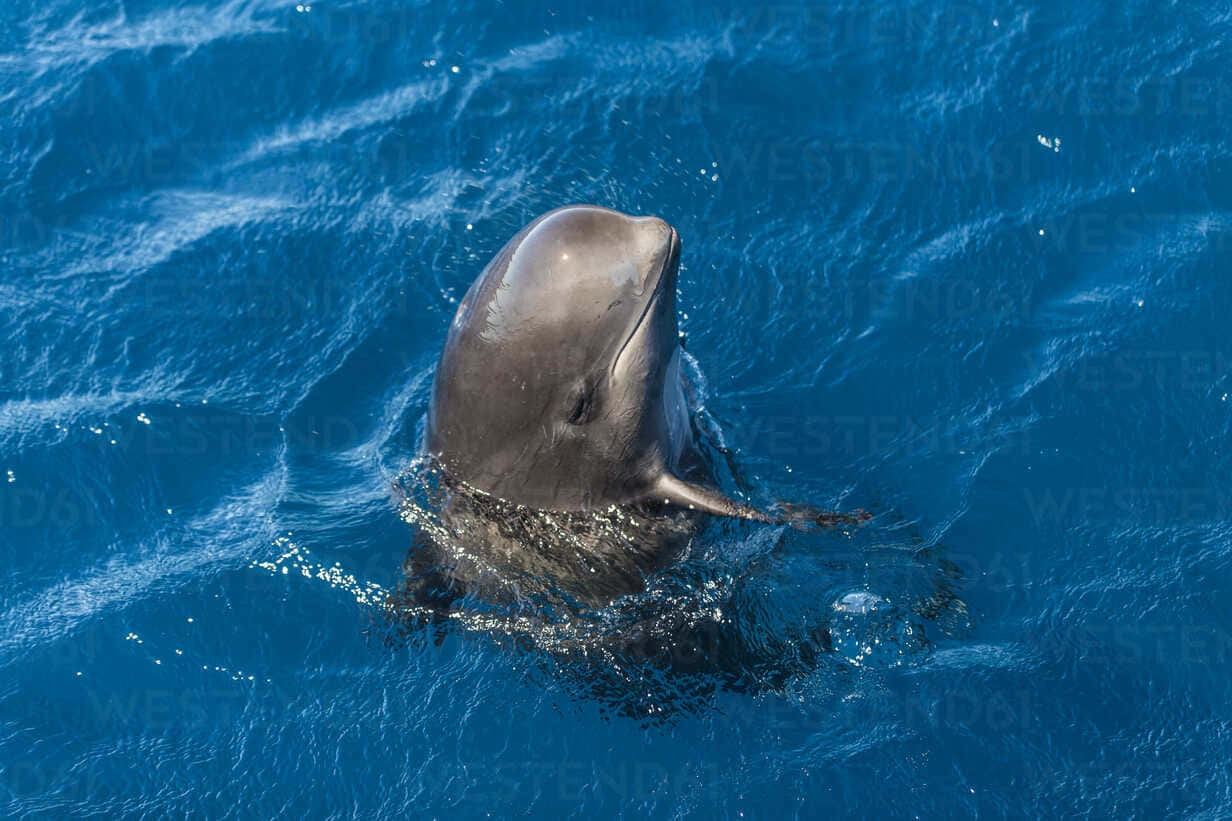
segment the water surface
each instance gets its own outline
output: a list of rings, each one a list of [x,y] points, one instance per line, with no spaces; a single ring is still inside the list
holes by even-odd
[[[9,816],[416,817],[954,817],[1227,815],[1231,800],[1229,459],[1232,164],[1229,14],[1221,4],[635,4],[622,10],[576,4],[114,0],[11,0],[0,11],[0,593],[0,811]],[[747,646],[795,671],[774,685],[741,689],[659,674],[628,711],[629,682],[581,676],[541,652],[462,630],[397,641],[381,612],[414,539],[390,489],[414,458],[436,356],[458,300],[490,255],[538,212],[579,200],[669,219],[685,241],[678,303],[701,422],[730,454],[719,479],[760,502],[783,498],[877,513],[864,529],[813,533],[721,522],[701,530],[678,591],[738,617]],[[804,658],[805,638],[820,625],[832,646]]]

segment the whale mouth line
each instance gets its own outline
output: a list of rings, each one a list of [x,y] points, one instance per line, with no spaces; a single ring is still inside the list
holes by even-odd
[[[679,264],[681,245],[679,235],[675,229],[671,228],[670,246],[659,273],[654,289],[645,304],[636,324],[622,344],[617,354],[612,361],[611,372],[614,374],[619,363],[629,345],[645,323],[652,309],[661,298],[661,293],[664,283],[673,267]]]

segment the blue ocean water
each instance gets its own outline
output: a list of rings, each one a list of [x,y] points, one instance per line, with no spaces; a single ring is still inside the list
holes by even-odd
[[[10,816],[723,818],[1119,816],[1217,818],[1232,814],[1232,529],[1230,485],[1232,250],[1232,16],[1224,3],[891,3],[649,4],[239,0],[8,0],[0,13],[0,814]],[[458,300],[487,259],[529,218],[571,201],[666,217],[684,237],[678,309],[701,419],[732,456],[720,480],[761,503],[784,498],[876,514],[863,528],[813,533],[734,522],[704,527],[689,559],[753,648],[799,661],[802,632],[824,626],[833,645],[772,686],[702,688],[667,675],[594,686],[530,648],[493,642],[478,629],[399,637],[382,611],[414,540],[390,489],[415,458],[436,357]]]

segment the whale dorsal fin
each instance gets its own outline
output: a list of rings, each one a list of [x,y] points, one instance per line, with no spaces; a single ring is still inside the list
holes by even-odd
[[[777,523],[779,519],[750,506],[735,501],[715,490],[682,480],[670,473],[666,473],[661,476],[648,496],[650,500],[664,502],[720,516],[741,518],[768,523]]]

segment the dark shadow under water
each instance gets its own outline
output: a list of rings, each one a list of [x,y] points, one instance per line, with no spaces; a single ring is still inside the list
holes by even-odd
[[[554,513],[506,503],[453,480],[436,465],[424,461],[406,472],[397,484],[401,518],[411,526],[414,542],[403,565],[404,579],[385,602],[386,635],[391,642],[443,641],[452,633],[480,637],[510,651],[535,669],[617,714],[653,722],[708,709],[721,689],[753,694],[778,690],[823,668],[886,667],[921,662],[936,637],[961,635],[968,627],[959,570],[885,513],[862,525],[809,532],[751,522],[715,519],[668,508],[630,505],[591,513]]]

